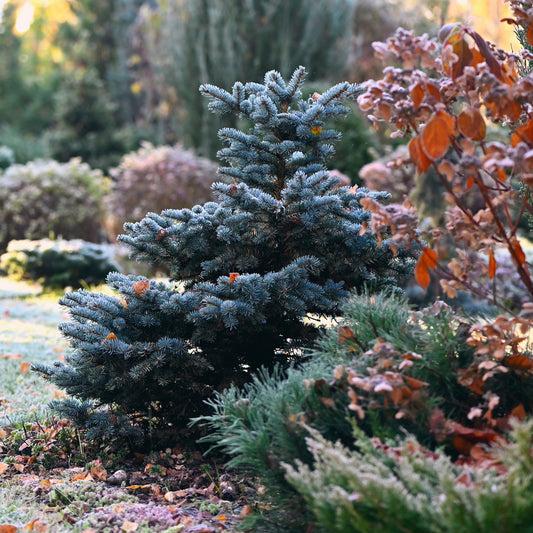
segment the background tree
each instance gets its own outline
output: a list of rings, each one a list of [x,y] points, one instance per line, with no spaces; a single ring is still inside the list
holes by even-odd
[[[261,80],[265,70],[275,68],[287,76],[300,64],[306,64],[313,80],[325,79],[338,82],[348,54],[352,15],[354,3],[350,0],[297,0],[289,2],[281,0],[222,0],[215,2],[204,0],[161,0],[155,9],[143,9],[143,33],[150,66],[156,78],[161,100],[172,106],[178,103],[178,109],[173,109],[172,124],[175,135],[187,145],[192,146],[204,156],[214,156],[219,145],[215,133],[221,125],[235,126],[237,117],[226,117],[225,122],[209,114],[196,88],[204,82],[228,87],[235,79]],[[145,84],[147,80],[140,78],[138,83]]]

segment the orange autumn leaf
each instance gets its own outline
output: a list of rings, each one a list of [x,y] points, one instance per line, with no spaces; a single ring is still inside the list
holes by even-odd
[[[467,107],[462,111],[458,117],[458,127],[460,132],[466,137],[474,141],[480,141],[484,139],[486,134],[486,126],[485,121],[481,113],[477,108]]]
[[[408,146],[410,157],[412,161],[415,165],[419,173],[422,173],[428,170],[431,165],[431,160],[426,156],[421,147],[420,137],[415,137],[409,142]]]
[[[435,82],[429,81],[428,81],[426,85],[426,90],[429,95],[434,98],[437,102],[441,102],[441,98],[439,86]]]
[[[423,89],[420,84],[416,84],[410,91],[410,96],[412,101],[415,108],[418,108],[423,100],[425,94]]]
[[[524,252],[520,243],[516,237],[512,237],[514,238],[511,241],[512,250],[513,250],[516,260],[520,263],[518,264],[524,265],[526,262],[526,257]]]
[[[511,145],[514,147],[521,142],[525,142],[530,145],[533,145],[533,119],[531,119],[523,125],[516,129],[511,138]]]
[[[446,73],[449,76],[453,79],[455,79],[463,74],[465,67],[473,65],[474,56],[470,47],[464,38],[462,32],[454,32],[447,40],[445,44],[452,47],[453,55],[450,54],[443,58],[443,66]]]
[[[527,29],[526,35],[526,39],[528,43],[532,46],[533,46],[533,23],[530,23]]]
[[[7,470],[9,466],[7,463],[1,462],[0,463],[0,475],[5,473]]]
[[[31,364],[27,362],[23,362],[20,366],[20,372],[23,376],[24,375],[28,374],[30,370]]]
[[[437,262],[437,256],[436,252],[428,248],[424,248],[415,268],[415,279],[424,290],[427,290],[431,279],[429,270],[433,270],[436,266]]]
[[[496,272],[497,264],[495,259],[493,250],[489,250],[489,265],[488,274],[490,279],[494,278]]]
[[[107,478],[107,472],[105,469],[94,466],[92,466],[90,472],[92,477],[97,480],[105,481]]]
[[[502,360],[505,366],[515,369],[522,370],[529,370],[533,369],[533,359],[524,355],[511,355]]]
[[[239,277],[239,273],[233,272],[229,274],[229,283],[232,283]]]
[[[73,476],[71,480],[73,482],[81,480],[89,480],[89,477],[91,481],[92,479],[88,471],[83,471],[85,472],[82,472]]]
[[[1,358],[2,357],[4,359],[20,359],[22,358],[22,354],[18,353],[5,353],[7,354],[2,354]]]
[[[137,295],[142,296],[146,290],[148,290],[150,284],[148,280],[141,280],[136,282],[133,286],[134,291]]]
[[[412,390],[418,390],[423,387],[428,385],[429,384],[425,382],[411,377],[412,376],[404,375],[403,378],[406,383],[410,386]]]
[[[23,527],[23,531],[34,531],[37,533],[48,533],[50,530],[50,526],[39,519],[37,518]]]
[[[338,332],[338,339],[341,344],[343,344],[349,342],[355,338],[355,335],[351,328],[347,326],[340,326]]]
[[[437,111],[429,120],[426,124],[420,135],[420,145],[425,155],[432,160],[436,160],[442,157],[447,151],[451,144],[451,137],[454,127],[454,122],[452,117],[443,111]]]
[[[12,525],[6,524],[1,524],[0,527],[0,533],[15,533],[18,531],[18,527]]]
[[[112,332],[113,333],[108,334],[105,339],[104,342],[110,340],[115,340],[117,339],[116,335]]]

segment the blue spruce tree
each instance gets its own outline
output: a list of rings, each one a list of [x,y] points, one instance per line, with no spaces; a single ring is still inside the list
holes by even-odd
[[[219,201],[180,210],[165,210],[161,214],[149,213],[139,223],[127,223],[120,240],[131,248],[133,257],[156,264],[164,264],[171,272],[170,282],[158,282],[141,277],[110,273],[107,282],[118,294],[114,296],[81,290],[67,294],[59,301],[69,309],[71,320],[59,325],[73,349],[66,361],[52,366],[36,365],[36,370],[74,398],[53,404],[57,410],[90,430],[90,437],[136,430],[145,435],[149,431],[182,430],[190,418],[206,410],[203,400],[232,383],[244,383],[260,366],[287,365],[302,357],[302,349],[315,339],[323,316],[332,316],[349,289],[366,287],[378,289],[401,285],[412,268],[412,259],[401,252],[394,256],[386,241],[379,245],[372,233],[361,231],[371,215],[360,206],[360,199],[368,195],[384,200],[386,194],[340,186],[338,178],[329,175],[324,164],[334,151],[332,144],[340,134],[325,128],[325,120],[348,112],[340,101],[358,95],[358,86],[343,82],[305,101],[301,95],[306,70],[300,66],[286,83],[277,71],[267,72],[264,83],[235,83],[231,93],[211,85],[202,85],[199,91],[210,99],[209,108],[216,113],[236,113],[247,126],[247,132],[231,128],[221,129],[219,136],[226,146],[217,155],[229,165],[218,169],[223,182],[213,185]]]

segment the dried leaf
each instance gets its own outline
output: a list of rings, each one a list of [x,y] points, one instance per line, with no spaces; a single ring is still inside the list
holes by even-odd
[[[97,480],[100,480],[105,481],[107,478],[107,472],[105,469],[94,466],[92,466],[90,472],[93,478]]]
[[[489,250],[489,265],[488,274],[490,279],[494,278],[496,272],[497,264],[495,259],[493,250]]]
[[[129,520],[125,520],[122,525],[120,529],[122,531],[126,533],[130,533],[135,531],[137,530],[139,526],[137,523],[128,521]]]
[[[338,337],[339,343],[343,344],[346,343],[350,342],[355,339],[355,335],[351,328],[347,326],[340,326],[338,332]]]
[[[526,35],[526,39],[528,43],[532,46],[533,46],[533,23],[530,23],[527,30]]]
[[[436,160],[442,157],[447,151],[451,144],[451,137],[454,127],[454,122],[452,117],[443,111],[437,111],[426,124],[420,135],[420,141],[422,150],[427,157],[432,160]]]
[[[115,333],[111,332],[113,333],[108,334],[104,340],[104,342],[108,341],[109,340],[116,340],[117,338],[115,334]]]
[[[23,527],[23,531],[34,531],[38,533],[48,533],[50,530],[50,526],[39,519],[34,519],[33,521]]]
[[[23,357],[22,354],[18,353],[5,353],[7,354],[2,354],[2,358],[5,359],[20,359]]]
[[[478,109],[471,107],[467,107],[462,111],[458,117],[458,127],[460,132],[466,137],[474,141],[480,141],[484,139],[486,134],[486,123],[481,113]]]
[[[143,295],[145,291],[149,289],[150,283],[148,280],[139,280],[141,281],[137,281],[133,286],[133,289],[137,295],[141,296]]]
[[[515,255],[516,260],[522,265],[525,265],[526,261],[526,257],[524,252],[520,243],[516,237],[512,237],[511,243],[512,249]]]
[[[9,465],[3,462],[0,462],[0,475],[5,473],[9,466]]]
[[[437,262],[437,256],[436,252],[428,248],[424,248],[415,268],[415,279],[424,290],[428,288],[431,278],[429,270],[433,270],[436,266]]]
[[[422,149],[421,144],[420,137],[419,136],[412,138],[408,145],[409,152],[410,158],[415,165],[419,174],[427,171],[430,167],[432,162],[426,155]]]
[[[508,367],[519,370],[529,370],[533,369],[533,359],[524,355],[510,355],[503,359],[503,364]]]
[[[420,84],[416,84],[410,91],[410,96],[412,101],[415,108],[418,108],[423,100],[425,93],[423,89]]]
[[[23,376],[24,375],[28,374],[30,370],[31,364],[27,362],[23,362],[20,366],[20,372]]]
[[[233,283],[239,276],[239,273],[233,272],[232,271],[229,275],[229,283]]]
[[[15,533],[18,531],[18,527],[11,525],[7,524],[4,524],[0,525],[0,533]]]
[[[87,471],[83,471],[85,472],[82,472],[73,476],[71,480],[73,482],[81,480],[85,480],[88,478],[89,474],[89,472]]]
[[[525,142],[531,146],[533,146],[533,119],[530,120],[515,130],[511,138],[511,145],[514,147],[521,142]]]

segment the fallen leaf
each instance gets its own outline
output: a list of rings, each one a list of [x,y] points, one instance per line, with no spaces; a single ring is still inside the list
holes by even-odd
[[[3,360],[4,359],[22,359],[22,354],[18,353],[6,353],[2,355]]]
[[[105,481],[107,477],[107,472],[105,469],[94,466],[92,466],[90,472],[91,474],[94,479],[98,480]]]
[[[134,522],[131,522],[127,520],[125,520],[122,525],[121,527],[121,531],[123,531],[127,533],[136,531],[138,528],[138,524]]]
[[[15,526],[7,524],[4,524],[0,525],[0,533],[16,533],[18,530],[19,529]]]
[[[24,525],[23,531],[34,531],[38,533],[48,533],[50,530],[50,526],[39,519],[36,519],[31,522],[25,526]]]
[[[82,472],[73,476],[71,480],[73,482],[81,480],[87,480],[88,477],[90,477],[90,475],[88,471],[83,471],[85,472]]]
[[[0,475],[5,473],[9,466],[8,464],[1,462],[0,465]]]

